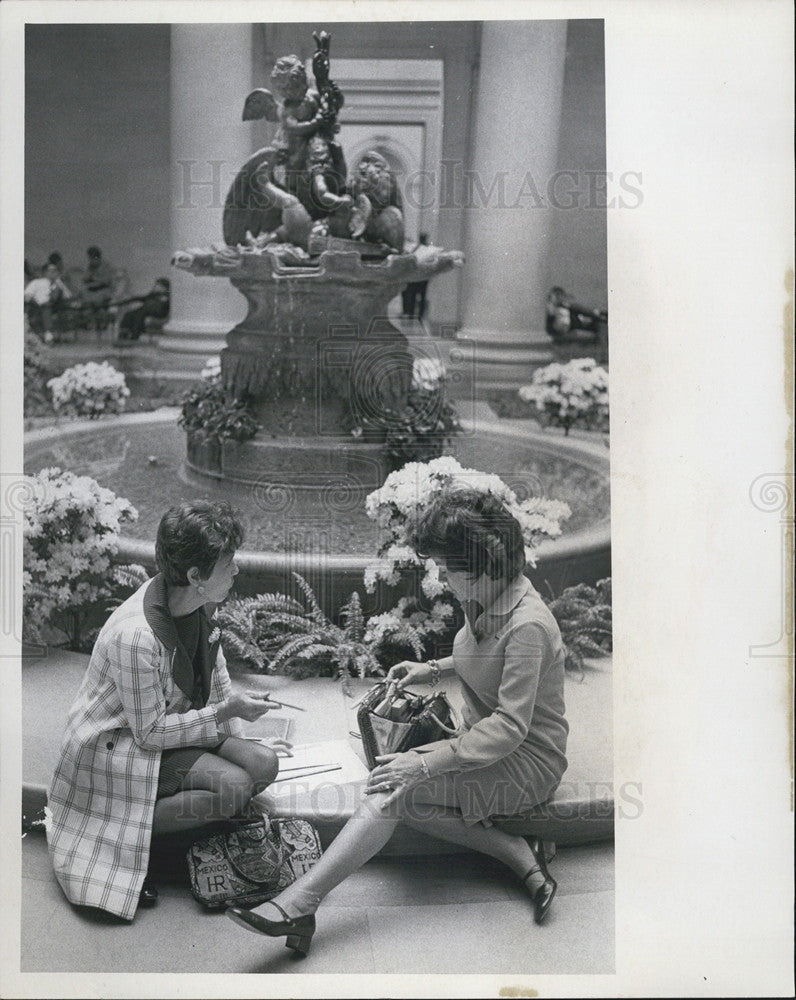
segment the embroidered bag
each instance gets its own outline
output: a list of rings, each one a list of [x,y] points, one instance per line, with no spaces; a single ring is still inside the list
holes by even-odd
[[[314,865],[322,854],[317,830],[307,821],[295,818],[275,819],[264,816],[242,824],[232,831],[217,833],[195,843],[188,849],[187,860],[192,892],[199,901],[211,909],[234,905],[252,906],[270,899]]]

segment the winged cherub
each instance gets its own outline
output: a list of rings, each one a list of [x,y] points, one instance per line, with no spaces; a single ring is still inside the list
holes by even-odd
[[[313,221],[350,208],[352,200],[345,192],[346,165],[341,148],[332,138],[338,128],[336,116],[342,104],[342,93],[328,78],[328,33],[314,35],[318,49],[312,62],[319,76],[323,92],[310,87],[303,62],[295,54],[278,59],[271,74],[272,86],[281,99],[281,105],[270,90],[259,88],[249,93],[244,105],[243,120],[264,119],[278,124],[273,143],[253,154],[240,170],[228,194],[224,214],[224,240],[230,245],[244,243],[248,236],[272,235],[274,239],[300,243],[305,242]]]

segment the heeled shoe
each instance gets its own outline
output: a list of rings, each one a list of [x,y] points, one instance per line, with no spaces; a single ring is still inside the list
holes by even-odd
[[[543,842],[537,838],[529,843],[535,859],[536,864],[526,873],[522,880],[526,890],[532,898],[534,905],[534,919],[537,924],[541,924],[546,917],[557,889],[557,882],[550,876],[546,863]],[[545,880],[542,886],[532,889],[527,880],[535,873],[541,873]]]
[[[159,897],[159,892],[155,884],[151,880],[145,879],[139,895],[139,906],[149,908],[155,906]]]
[[[271,900],[272,905],[282,914],[283,920],[270,920],[254,912],[232,906],[226,910],[226,914],[235,922],[251,931],[273,937],[286,936],[286,946],[304,958],[308,953],[316,926],[315,914],[311,914],[294,918],[289,917],[279,904]]]

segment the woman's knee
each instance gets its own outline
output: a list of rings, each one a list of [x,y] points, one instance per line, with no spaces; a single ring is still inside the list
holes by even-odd
[[[402,801],[400,797],[389,802],[390,792],[376,792],[368,794],[363,792],[354,815],[361,819],[378,819],[398,821],[402,818]]]
[[[216,796],[218,812],[226,816],[232,816],[243,808],[253,793],[252,781],[246,770],[238,765],[227,760],[214,753],[209,753],[202,756],[188,774],[183,784],[183,789],[203,789],[211,792]]]
[[[218,752],[225,758],[246,771],[252,782],[255,795],[263,790],[275,780],[279,770],[279,759],[274,750],[259,744],[234,737],[228,737]]]
[[[270,785],[275,779],[279,771],[279,759],[275,751],[267,747],[254,746],[255,753],[251,766],[247,766],[247,770],[255,788],[255,794]]]

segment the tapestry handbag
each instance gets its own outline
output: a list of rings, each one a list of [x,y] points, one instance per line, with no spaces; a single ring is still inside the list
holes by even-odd
[[[217,833],[193,844],[188,851],[187,860],[192,892],[199,901],[211,909],[233,905],[252,906],[270,899],[314,865],[322,854],[317,830],[307,821],[295,818],[275,819],[264,816],[244,823],[232,831]]]
[[[399,691],[394,682],[383,681],[375,685],[360,702],[357,712],[357,720],[368,765],[372,770],[376,765],[376,756],[403,752],[412,748],[457,735],[459,728],[455,721],[454,711],[444,693],[438,692],[423,696],[403,690]]]

